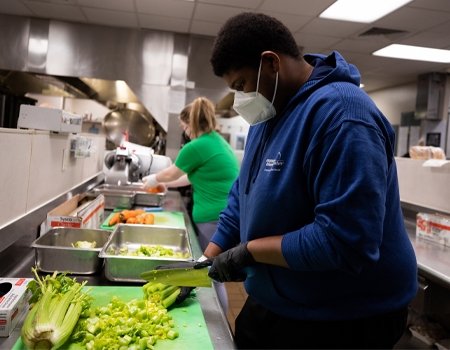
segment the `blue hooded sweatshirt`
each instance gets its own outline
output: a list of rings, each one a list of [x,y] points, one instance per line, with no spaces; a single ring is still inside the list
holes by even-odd
[[[404,226],[400,203],[394,151],[394,133],[391,125],[364,91],[359,88],[360,76],[356,67],[347,63],[338,52],[327,55],[305,55],[305,60],[315,67],[310,78],[297,92],[282,112],[270,120],[251,127],[239,176],[231,190],[227,207],[221,214],[218,227],[211,241],[226,251],[239,243],[267,236],[282,235],[282,253],[290,268],[258,263],[249,268],[245,286],[247,293],[262,305],[277,314],[300,320],[338,320],[362,318],[397,310],[407,306],[417,292],[417,267],[415,255]]]

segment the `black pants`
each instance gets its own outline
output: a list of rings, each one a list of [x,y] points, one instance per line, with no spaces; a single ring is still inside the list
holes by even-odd
[[[407,321],[407,308],[398,311],[363,319],[335,321],[304,321],[286,318],[275,314],[257,303],[249,297],[236,320],[235,329],[235,344],[240,349],[392,349],[404,332]]]

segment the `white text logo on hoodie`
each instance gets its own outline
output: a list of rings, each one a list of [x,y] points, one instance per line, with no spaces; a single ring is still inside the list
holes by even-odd
[[[281,154],[282,153],[278,152],[276,158],[274,159],[267,158],[265,163],[265,167],[264,171],[269,172],[277,171],[277,172],[281,171],[282,168],[284,164],[284,160],[281,159]]]

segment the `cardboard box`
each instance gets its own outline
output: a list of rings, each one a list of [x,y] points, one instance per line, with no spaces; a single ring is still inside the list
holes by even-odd
[[[424,238],[440,244],[446,246],[450,246],[450,217],[438,214],[418,213],[416,217],[416,236]]]
[[[86,196],[87,195],[79,194],[69,200],[63,203],[48,213],[46,223],[46,231],[56,227],[85,228],[98,229],[104,220],[104,213],[105,201],[103,193],[95,198]]]
[[[26,314],[29,308],[28,302],[32,293],[26,290],[27,284],[33,279],[29,278],[0,278],[0,337],[8,337],[14,329],[17,324]]]

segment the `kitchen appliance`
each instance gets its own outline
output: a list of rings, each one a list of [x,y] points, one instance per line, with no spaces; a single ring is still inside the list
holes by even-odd
[[[103,121],[103,125],[107,139],[114,143],[117,146],[121,145],[124,134],[127,134],[127,140],[140,145],[150,146],[155,138],[155,128],[152,119],[144,109],[139,110],[134,110],[130,108],[126,108],[122,109],[119,109],[112,111],[105,116]],[[135,108],[136,104],[132,106]]]
[[[41,107],[30,105],[21,105],[17,125],[18,128],[46,130],[60,133],[78,133],[82,131],[82,117],[78,115],[59,109]]]
[[[112,151],[105,153],[103,169],[105,176],[105,184],[122,185],[126,185],[140,180],[144,177],[151,174],[156,173],[170,166],[173,163],[169,157],[155,154],[152,148],[132,143],[124,140],[119,147]]]

